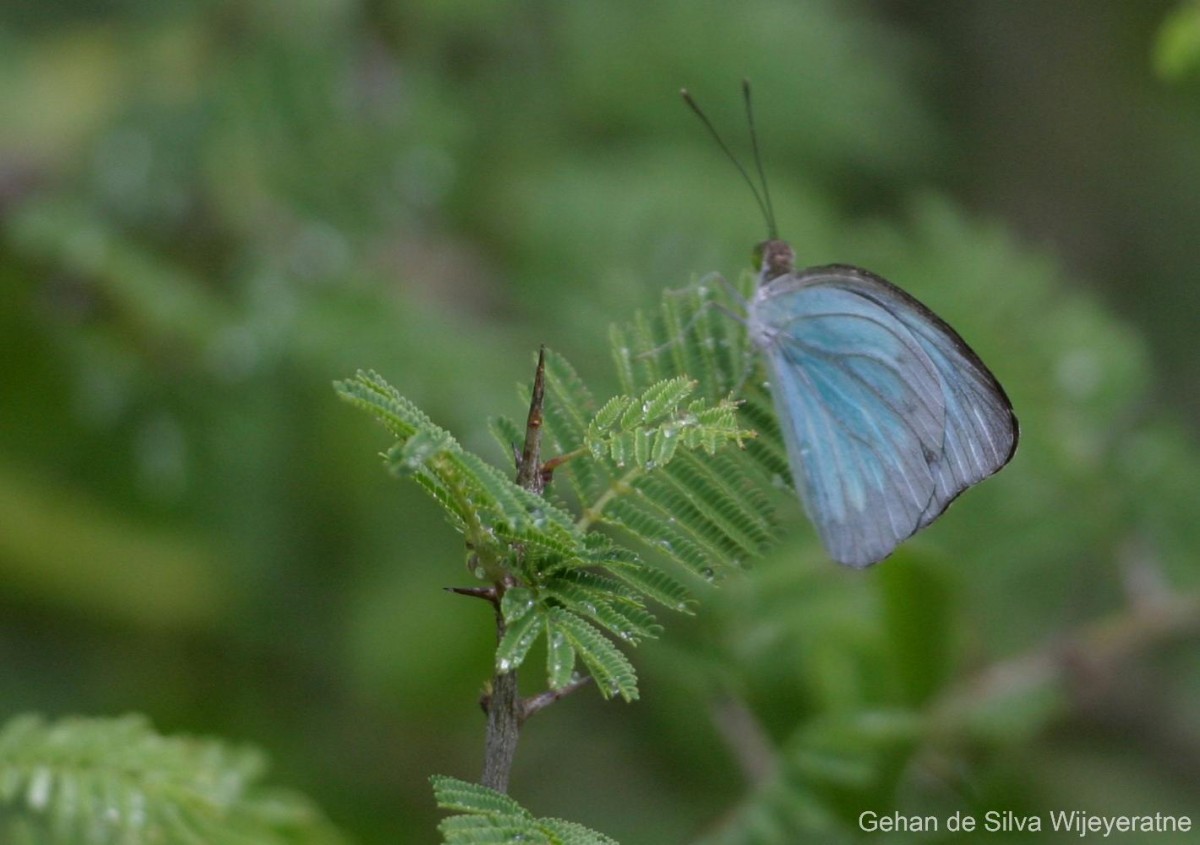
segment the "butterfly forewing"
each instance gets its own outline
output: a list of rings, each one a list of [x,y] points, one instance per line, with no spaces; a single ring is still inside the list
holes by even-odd
[[[856,268],[837,265],[790,273],[763,284],[750,306],[750,334],[766,356],[774,399],[796,486],[829,554],[850,566],[865,566],[886,557],[900,542],[935,519],[960,492],[1003,467],[1016,447],[1017,430],[1010,404],[996,380],[955,331],[911,296],[877,276]]]

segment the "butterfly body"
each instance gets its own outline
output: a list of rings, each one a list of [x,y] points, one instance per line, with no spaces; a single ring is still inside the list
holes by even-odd
[[[837,265],[795,271],[793,251],[784,241],[770,240],[762,245],[762,267],[756,292],[748,305],[747,326],[751,340],[765,356],[772,393],[797,490],[830,556],[843,564],[862,568],[888,556],[899,543],[936,519],[959,493],[1002,468],[1017,446],[1018,428],[1009,400],[987,367],[951,327],[909,294],[880,277],[856,267]]]

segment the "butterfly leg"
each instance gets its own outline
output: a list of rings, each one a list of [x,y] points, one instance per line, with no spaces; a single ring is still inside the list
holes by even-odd
[[[729,395],[734,384],[741,386],[746,380],[748,359],[754,358],[747,346],[745,333],[737,327],[747,325],[745,316],[739,313],[737,304],[745,301],[741,293],[718,274],[711,274],[688,288],[664,292],[660,319],[650,320],[640,314],[630,333],[620,332],[617,353],[624,363],[618,363],[618,369],[631,373],[636,369],[643,381],[653,382],[676,374],[689,374],[701,380],[705,394],[713,397]],[[725,315],[719,318],[712,315],[713,308]]]
[[[720,284],[731,298],[745,311],[748,307],[748,302],[738,289],[721,274],[717,272],[713,272],[682,288],[664,290],[664,296],[682,298],[688,296],[698,297],[700,302],[694,313],[690,317],[668,340],[645,349],[633,356],[634,360],[642,360],[653,357],[678,344],[696,325],[700,320],[706,317],[710,308],[715,308],[744,326],[746,322],[746,318],[710,297],[710,291],[714,282]]]
[[[743,311],[748,311],[749,301],[735,285],[718,272],[714,271],[702,277],[683,288],[668,289],[663,292],[669,296],[676,296],[697,295],[707,300],[708,289],[715,283],[723,287],[729,296]],[[743,317],[736,317],[740,322],[744,322]]]

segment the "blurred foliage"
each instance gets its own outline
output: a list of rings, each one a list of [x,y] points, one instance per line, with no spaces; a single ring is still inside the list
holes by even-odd
[[[476,700],[494,649],[491,613],[440,590],[465,579],[458,537],[414,485],[391,484],[371,458],[380,436],[328,392],[331,379],[371,366],[472,450],[507,468],[512,458],[490,444],[488,417],[522,415],[530,352],[541,342],[562,351],[598,395],[631,394],[608,362],[608,328],[714,269],[734,280],[763,231],[750,197],[676,99],[685,84],[736,140],[738,79],[752,77],[778,218],[803,263],[855,262],[901,284],[953,324],[1004,382],[1024,427],[1012,466],[963,497],[940,522],[865,575],[831,566],[793,503],[780,496],[786,543],[715,586],[698,583],[699,611],[635,653],[641,699],[630,707],[574,695],[527,724],[512,783],[521,805],[634,841],[824,842],[858,838],[857,813],[1083,809],[1200,814],[1200,666],[1196,650],[1200,373],[1193,334],[1200,293],[1193,234],[1200,223],[1200,103],[1191,76],[1164,87],[1146,56],[1175,2],[1068,4],[855,2],[469,3],[326,0],[172,3],[8,4],[0,13],[0,673],[6,713],[145,713],[165,731],[252,740],[275,760],[276,781],[303,790],[356,842],[430,841],[439,818],[425,778],[434,771],[477,774],[483,727]]]
[[[1190,0],[1179,4],[1163,22],[1154,51],[1154,59],[1157,72],[1165,79],[1174,80],[1195,72],[1200,65],[1200,3]]]
[[[288,793],[264,791],[257,782],[265,768],[260,754],[246,749],[233,749],[214,740],[160,737],[139,716],[114,719],[67,719],[48,726],[36,715],[15,718],[0,733],[0,826],[5,842],[74,845],[138,842],[260,843],[267,845],[335,845],[344,841],[306,801]]]

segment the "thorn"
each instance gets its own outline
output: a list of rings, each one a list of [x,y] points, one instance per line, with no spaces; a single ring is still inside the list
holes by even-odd
[[[527,422],[525,443],[518,461],[516,483],[527,490],[540,495],[542,491],[540,466],[541,467],[540,451],[543,420],[543,410],[545,383],[545,347],[540,347]]]
[[[569,453],[557,456],[548,460],[541,465],[541,471],[544,476],[549,478],[558,467],[577,456],[577,453]]]
[[[444,587],[444,591],[466,596],[484,599],[494,604],[498,604],[499,598],[498,589],[494,586],[486,587]]]

